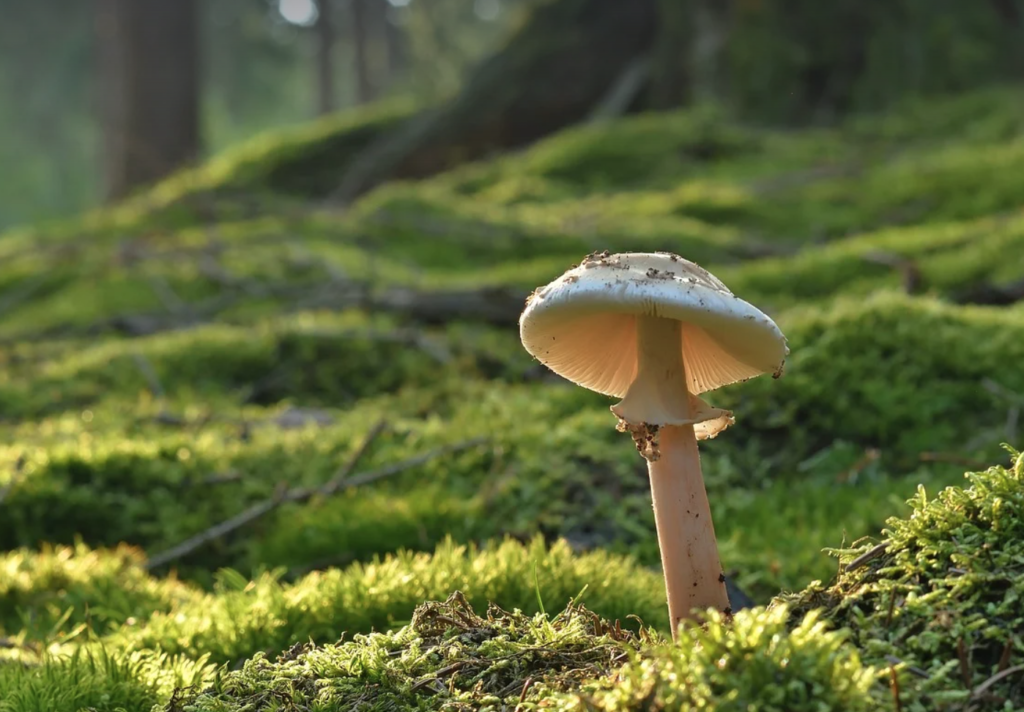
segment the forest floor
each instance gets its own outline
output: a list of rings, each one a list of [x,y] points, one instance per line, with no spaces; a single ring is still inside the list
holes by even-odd
[[[330,201],[341,166],[361,142],[401,120],[406,106],[384,106],[261,138],[118,206],[70,221],[0,235],[0,552],[0,712],[292,709],[692,709],[715,698],[721,709],[860,709],[1009,709],[1024,706],[1024,619],[1013,605],[1024,593],[1024,459],[1008,456],[1002,443],[1019,444],[1024,376],[1024,90],[1005,89],[919,103],[833,128],[789,132],[741,126],[707,110],[638,116],[571,129],[516,154],[465,166],[425,181],[384,185],[343,210]],[[699,263],[778,322],[792,348],[783,379],[760,378],[710,394],[708,401],[735,411],[736,425],[700,449],[725,571],[755,607],[688,633],[681,647],[663,644],[667,618],[645,463],[615,426],[608,400],[554,377],[522,350],[515,325],[526,295],[593,251],[669,250]]]

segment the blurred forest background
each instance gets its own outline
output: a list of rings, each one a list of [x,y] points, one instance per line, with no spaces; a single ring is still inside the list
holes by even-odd
[[[511,31],[524,21],[527,0],[190,0],[138,3],[115,0],[67,3],[56,0],[8,0],[0,33],[0,116],[0,227],[76,213],[189,162],[197,161],[255,133],[386,97],[405,96],[427,106],[454,95],[481,59],[500,50]],[[850,111],[879,109],[908,96],[964,89],[1019,76],[1023,49],[1020,5],[1013,0],[902,0],[895,2],[842,0],[825,5],[808,0],[786,3],[775,0],[639,0],[620,7],[598,0],[560,0],[506,59],[482,78],[506,95],[541,104],[561,101],[590,75],[603,91],[620,79],[619,92],[607,97],[607,112],[670,107],[708,99],[726,103],[743,119],[772,124],[827,123]],[[531,139],[581,115],[576,106],[566,106],[569,116],[522,128]],[[531,51],[547,57],[551,71],[546,80],[529,66]],[[530,97],[527,83],[540,81],[542,92]]]
[[[0,167],[0,228],[50,217],[75,214],[127,189],[112,144],[122,139],[130,106],[118,107],[117,95],[131,79],[119,73],[119,66],[130,65],[145,88],[127,100],[155,112],[165,109],[168,120],[147,127],[156,141],[168,144],[166,159],[158,150],[143,170],[157,176],[175,164],[198,160],[265,129],[288,125],[387,96],[412,95],[425,103],[454,91],[470,66],[495,46],[521,12],[522,0],[191,0],[137,3],[100,0],[68,3],[61,0],[9,0],[0,33]]]

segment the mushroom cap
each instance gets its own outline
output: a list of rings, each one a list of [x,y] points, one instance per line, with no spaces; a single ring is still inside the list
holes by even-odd
[[[695,263],[670,253],[612,253],[595,253],[551,283],[533,292],[520,319],[520,336],[525,349],[554,372],[583,387],[610,396],[623,397],[637,373],[636,315],[672,318],[682,322],[682,351],[690,393],[699,394],[766,373],[780,374],[789,350],[784,336],[773,320],[749,303],[735,296],[721,281]]]

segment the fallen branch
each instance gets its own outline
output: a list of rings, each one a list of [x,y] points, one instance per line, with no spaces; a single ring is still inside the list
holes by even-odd
[[[288,500],[289,494],[287,487],[279,486],[272,497],[251,507],[235,516],[210,528],[149,560],[146,565],[147,571],[156,568],[186,555],[206,543],[240,527],[264,515]],[[325,486],[333,485],[335,492],[339,485],[352,471],[365,455],[371,445],[383,432],[386,426],[385,421],[380,421],[370,431],[359,448],[345,464]]]
[[[887,551],[888,543],[882,542],[871,549],[858,556],[845,567],[843,571],[847,572],[852,571],[862,566],[872,560],[879,557]]]
[[[933,452],[924,452],[919,455],[920,462],[932,462],[950,464],[970,468],[974,470],[984,470],[988,468],[990,463],[951,453]]]
[[[923,276],[920,269],[914,261],[896,254],[878,250],[865,252],[861,257],[866,262],[882,265],[898,270],[901,274],[903,290],[908,294],[916,294],[923,290]]]
[[[310,309],[329,309],[336,311],[354,308],[391,313],[416,323],[432,325],[462,320],[483,322],[490,325],[507,327],[516,324],[526,298],[526,292],[500,287],[490,287],[473,290],[423,291],[406,288],[392,288],[373,295],[368,285],[349,283],[339,284],[332,281],[311,286],[285,285],[267,285],[261,296],[279,298],[288,302],[279,310],[282,315]],[[0,341],[0,346],[12,343],[31,343],[54,339],[96,336],[110,330],[136,337],[195,327],[213,321],[219,313],[252,296],[252,292],[220,295],[194,305],[184,314],[170,314],[164,311],[127,313],[105,318],[82,326],[57,327]]]
[[[1024,299],[1024,279],[1004,285],[988,283],[979,283],[960,290],[953,295],[953,302],[960,304],[972,304],[992,306],[1005,306],[1013,304]]]
[[[136,352],[133,356],[133,360],[147,382],[150,391],[153,396],[158,399],[164,398],[165,392],[157,374],[149,360],[140,352]]]
[[[25,455],[20,455],[15,464],[13,473],[10,479],[0,490],[0,505],[5,501],[20,479],[26,463]]]
[[[384,427],[381,423],[367,437],[360,449],[332,479],[320,487],[291,489],[279,488],[271,498],[256,504],[232,518],[218,524],[150,559],[144,568],[151,570],[184,557],[206,543],[235,530],[261,517],[287,502],[305,502],[317,495],[328,496],[395,475],[443,455],[467,449],[485,442],[483,437],[452,445],[440,447],[423,454],[383,468],[348,477],[347,473],[351,471],[372,442]]]
[[[969,704],[976,703],[987,690],[1005,678],[1018,673],[1024,672],[1024,665],[1019,665],[1004,670],[995,674],[988,679],[973,690],[969,698]]]
[[[650,77],[650,60],[646,55],[635,58],[626,65],[614,82],[591,111],[586,120],[590,122],[605,121],[623,116],[634,102]]]
[[[3,296],[0,300],[0,314],[7,314],[23,302],[32,297],[39,291],[45,287],[50,276],[48,272],[42,272],[37,274]]]

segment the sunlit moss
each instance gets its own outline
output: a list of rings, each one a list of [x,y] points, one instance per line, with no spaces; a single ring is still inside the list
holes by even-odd
[[[1019,709],[1024,702],[1024,689],[1012,673],[1006,673],[1024,651],[1024,621],[1020,601],[1024,586],[1024,456],[1014,453],[1010,468],[998,467],[967,475],[969,487],[949,487],[929,496],[924,487],[910,500],[913,510],[909,516],[890,518],[880,537],[838,552],[842,566],[838,578],[827,586],[817,581],[802,592],[783,598],[798,609],[824,608],[824,618],[836,626],[847,627],[866,660],[896,671],[904,695],[903,708],[918,711],[952,710],[976,703],[987,709]]]

